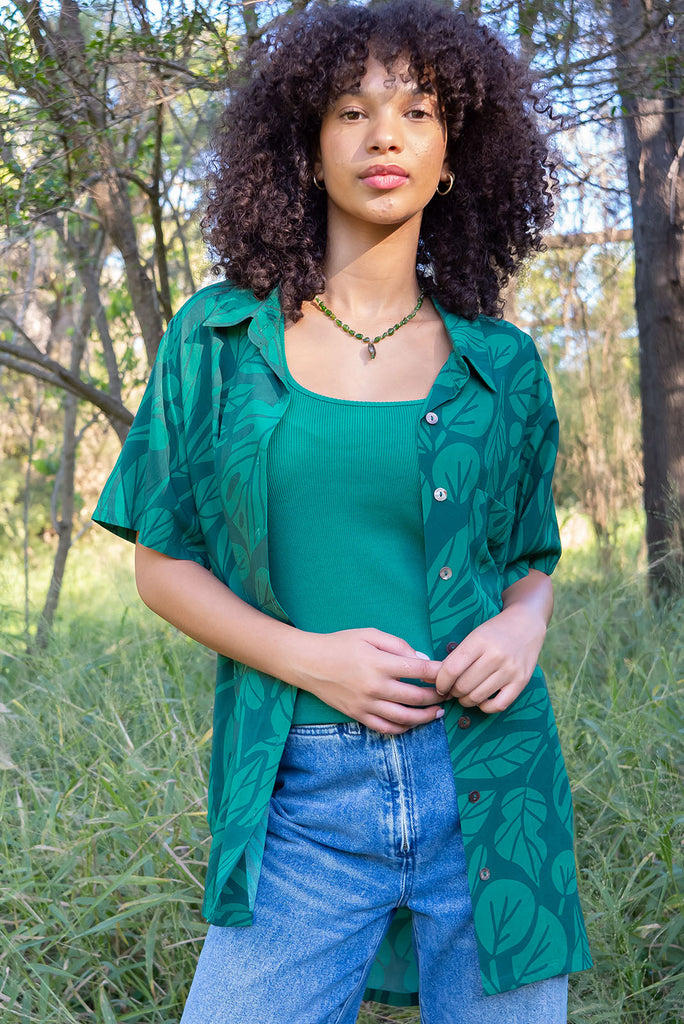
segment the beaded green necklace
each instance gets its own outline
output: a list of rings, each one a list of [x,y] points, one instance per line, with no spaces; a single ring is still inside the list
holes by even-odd
[[[412,312],[381,334],[376,336],[372,339],[361,332],[356,332],[339,318],[316,296],[313,300],[317,307],[340,328],[346,333],[366,344],[369,356],[371,360],[376,358],[376,344],[385,338],[392,335],[416,316],[422,305],[424,298],[424,292],[422,288],[417,302]]]

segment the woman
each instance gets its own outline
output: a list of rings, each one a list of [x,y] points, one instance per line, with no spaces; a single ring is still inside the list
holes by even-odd
[[[351,1024],[364,997],[420,1006],[424,1024],[566,1022],[567,973],[591,965],[574,876],[571,797],[544,680],[536,664],[552,608],[551,574],[560,552],[550,487],[558,430],[548,381],[531,339],[499,318],[501,287],[527,254],[538,247],[552,214],[553,167],[533,110],[539,106],[527,73],[488,31],[450,8],[416,0],[393,0],[372,6],[314,6],[276,29],[251,54],[246,82],[234,92],[220,129],[204,229],[226,279],[194,295],[170,324],[134,425],[94,518],[136,544],[136,577],[141,598],[157,613],[219,653],[209,797],[212,843],[203,909],[210,925],[182,1022]]]

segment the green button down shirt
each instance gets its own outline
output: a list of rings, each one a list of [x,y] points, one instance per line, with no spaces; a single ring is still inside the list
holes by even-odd
[[[276,291],[262,301],[226,282],[200,290],[174,317],[164,337],[135,421],[94,513],[94,519],[117,534],[176,558],[198,561],[252,605],[281,620],[286,619],[269,581],[266,459],[269,440],[289,401],[284,364],[283,320]],[[476,626],[501,611],[503,590],[534,568],[551,574],[561,551],[550,486],[557,449],[557,422],[548,379],[532,340],[510,324],[483,317],[472,323],[437,306],[454,347],[426,399],[416,438],[420,461],[429,610],[435,657],[441,659]],[[490,715],[447,701],[444,717],[460,811],[483,987],[490,994],[592,965],[575,881],[572,800],[544,676],[538,667],[524,691],[507,711]],[[224,925],[250,925],[265,841],[269,800],[292,718],[297,688],[219,655],[218,661],[208,805],[212,838],[203,911],[210,923]],[[399,911],[373,966],[366,997],[401,1005],[416,1002],[417,978],[407,911]]]

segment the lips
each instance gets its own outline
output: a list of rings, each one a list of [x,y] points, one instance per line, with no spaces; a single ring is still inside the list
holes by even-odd
[[[408,174],[401,166],[389,164],[391,165],[374,165],[361,172],[360,177],[364,184],[371,189],[384,190],[389,190],[394,189],[403,185],[408,181]]]
[[[398,165],[389,164],[391,165],[374,165],[368,168],[359,175],[363,179],[373,177],[389,176],[406,178],[408,176],[406,171]]]

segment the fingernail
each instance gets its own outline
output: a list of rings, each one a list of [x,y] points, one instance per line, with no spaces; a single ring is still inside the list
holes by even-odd
[[[425,660],[430,660],[429,656],[423,652],[417,651],[415,651],[415,656],[420,659]]]
[[[445,712],[445,708],[439,708],[436,713],[435,718],[436,720],[440,719],[444,716]]]

